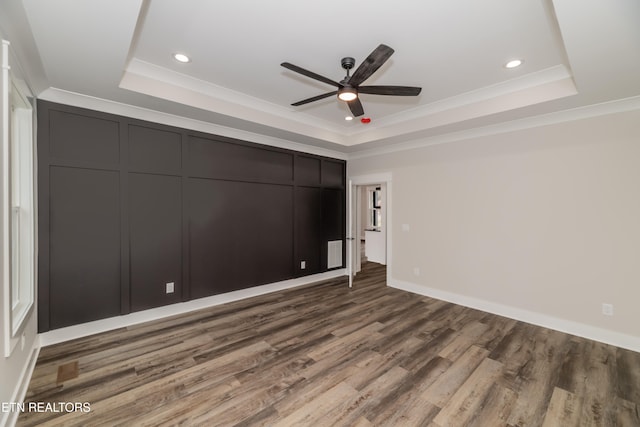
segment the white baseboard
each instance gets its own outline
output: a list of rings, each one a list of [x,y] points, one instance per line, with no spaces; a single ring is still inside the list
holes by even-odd
[[[388,281],[388,286],[413,293],[438,299],[502,316],[547,328],[635,351],[640,353],[640,337],[625,334],[581,323],[497,303],[472,297],[461,295],[391,278]]]
[[[24,402],[25,397],[28,390],[29,383],[31,378],[36,364],[40,349],[39,339],[36,335],[28,362],[24,367],[19,379],[19,381],[10,401],[15,403]],[[4,413],[0,412],[0,426],[6,426],[8,427],[16,425],[20,411],[9,411]]]
[[[286,289],[292,288],[346,275],[346,269],[339,269],[322,273],[254,287],[231,292],[174,304],[110,318],[80,324],[54,330],[40,334],[40,346],[43,347],[62,342],[132,325],[160,319],[222,304]]]

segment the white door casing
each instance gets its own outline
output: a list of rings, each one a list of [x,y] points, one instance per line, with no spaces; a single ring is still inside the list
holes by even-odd
[[[391,246],[392,240],[392,173],[389,172],[371,174],[348,177],[348,217],[349,231],[348,262],[349,286],[351,287],[353,283],[353,279],[356,272],[356,260],[360,255],[354,251],[360,251],[360,244],[356,245],[354,226],[360,208],[356,201],[354,196],[357,192],[357,187],[359,186],[379,184],[385,187],[385,196],[383,202],[383,216],[385,239],[385,245],[387,268],[387,284],[391,275],[391,271],[393,267],[393,262]]]

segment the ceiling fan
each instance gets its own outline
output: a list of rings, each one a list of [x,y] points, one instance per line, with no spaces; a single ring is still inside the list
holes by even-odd
[[[298,106],[326,98],[333,95],[346,102],[353,115],[357,117],[364,114],[363,106],[358,96],[359,93],[381,95],[404,96],[417,96],[421,91],[421,87],[399,86],[359,86],[384,64],[395,51],[391,48],[381,43],[359,66],[350,77],[349,73],[355,64],[355,59],[351,57],[342,58],[341,64],[348,74],[343,80],[337,82],[287,62],[283,62],[281,66],[311,78],[328,84],[337,87],[337,90],[299,101],[290,105]]]

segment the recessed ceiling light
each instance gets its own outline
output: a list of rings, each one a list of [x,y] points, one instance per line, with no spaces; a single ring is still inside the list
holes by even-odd
[[[515,59],[506,63],[504,66],[509,69],[518,67],[523,64],[523,60],[518,59]]]
[[[187,55],[180,53],[175,53],[174,55],[173,53],[173,58],[177,61],[183,63],[187,63],[191,61],[191,60]]]
[[[351,116],[346,116],[345,119],[347,121],[352,121],[353,119],[353,117]]]

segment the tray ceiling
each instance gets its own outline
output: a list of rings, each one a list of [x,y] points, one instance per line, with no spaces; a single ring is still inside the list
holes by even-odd
[[[191,118],[231,128],[347,152],[465,130],[640,95],[640,3],[633,0],[568,0],[558,1],[536,0],[463,0],[454,2],[409,0],[357,2],[347,1],[300,2],[295,0],[214,2],[203,0],[174,1],[106,0],[83,2],[68,0],[23,0],[22,7],[43,72],[40,94],[46,99],[53,92],[75,93]],[[289,106],[293,102],[330,91],[334,88],[284,69],[279,63],[287,61],[337,81],[345,77],[339,59],[352,55],[358,65],[380,42],[391,46],[396,52],[365,84],[422,86],[419,97],[395,97],[360,94],[369,124],[345,120],[349,108],[333,96],[301,107]],[[171,58],[176,51],[187,54],[192,61],[183,65]],[[507,69],[503,64],[516,57],[525,61],[519,68]]]

